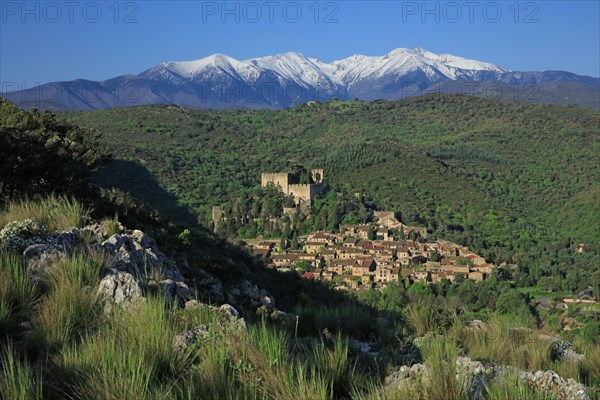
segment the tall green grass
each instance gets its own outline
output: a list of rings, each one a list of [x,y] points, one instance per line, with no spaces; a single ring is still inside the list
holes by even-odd
[[[501,364],[510,365],[523,369],[530,370],[548,369],[553,361],[551,355],[551,345],[550,341],[538,340],[539,331],[517,326],[504,319],[493,317],[487,322],[487,327],[480,329],[463,326],[457,326],[451,334],[459,346],[465,349],[468,355],[477,360],[489,361]]]
[[[58,394],[80,399],[99,397],[109,399],[132,399],[159,398],[167,393],[179,391],[177,383],[185,377],[193,359],[190,353],[180,351],[174,345],[174,338],[179,332],[180,327],[171,319],[170,307],[164,299],[151,297],[137,309],[131,310],[116,309],[104,322],[95,333],[87,335],[80,343],[71,344],[54,357],[53,379],[57,382]]]
[[[42,297],[33,319],[34,331],[29,346],[42,351],[50,351],[60,348],[73,340],[77,340],[86,330],[94,326],[100,315],[100,305],[96,302],[95,293],[102,275],[110,266],[111,262],[109,258],[102,253],[85,251],[62,257],[56,259],[42,278],[42,284],[48,288],[46,295]]]
[[[450,303],[442,303],[422,300],[418,302],[410,304],[404,309],[404,318],[416,337],[424,336],[428,332],[443,334],[454,326],[464,324],[464,318],[460,307]]]
[[[19,256],[5,249],[0,249],[0,336],[4,336],[12,330],[21,322],[31,317],[37,293],[36,286],[28,277],[25,263],[21,260]]]
[[[425,397],[429,400],[457,400],[466,398],[466,385],[457,379],[456,372],[456,363],[458,356],[458,351],[454,343],[441,336],[434,336],[422,350],[427,370],[427,382],[423,385]]]
[[[89,221],[91,210],[73,197],[60,197],[53,194],[47,197],[33,200],[25,198],[18,200],[9,201],[0,213],[0,229],[10,222],[15,221],[29,219],[42,224],[47,228],[49,232],[57,232],[65,230],[72,227],[82,227]]]
[[[40,372],[34,372],[27,362],[19,360],[11,345],[1,350],[0,357],[1,378],[0,381],[0,398],[8,400],[42,400],[42,380]]]
[[[119,221],[119,219],[118,214],[113,215],[115,216],[109,218],[105,218],[101,221],[101,225],[102,225],[107,236],[110,237],[121,232],[122,225]]]
[[[317,340],[312,344],[297,345],[288,332],[270,325],[264,321],[248,328],[248,332],[233,332],[217,334],[207,346],[202,348],[200,363],[188,378],[192,386],[186,389],[187,398],[192,398],[201,392],[201,398],[213,399],[226,398],[276,399],[302,399],[306,400],[319,399],[350,398],[352,393],[362,393],[368,388],[366,375],[357,371],[354,362],[350,359],[347,338],[339,334],[335,337],[333,345],[330,347]]]

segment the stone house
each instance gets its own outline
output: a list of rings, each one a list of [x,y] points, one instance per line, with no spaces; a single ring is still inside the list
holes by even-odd
[[[299,259],[297,254],[277,254],[272,256],[271,257],[271,262],[277,267],[289,266],[294,265],[298,260]]]
[[[414,275],[415,279],[419,281],[431,281],[431,275],[429,271],[425,270],[415,270]]]
[[[347,236],[355,236],[357,227],[354,225],[339,225],[339,230],[342,235]]]
[[[343,275],[348,274],[355,262],[354,260],[345,260],[335,259],[329,261],[327,268],[328,271],[336,273],[338,275]]]
[[[468,279],[470,279],[476,282],[480,282],[484,280],[486,277],[488,275],[482,272],[474,271],[468,273]]]
[[[303,247],[303,250],[307,253],[318,253],[323,250],[325,249],[326,243],[321,242],[309,241],[311,242],[307,242]]]
[[[364,251],[361,249],[347,249],[347,251],[338,253],[338,258],[341,259],[354,259],[359,256],[364,255]]]
[[[356,228],[356,236],[361,239],[365,240],[369,239],[368,237],[368,233],[371,228],[370,225],[362,225]]]
[[[330,260],[335,259],[336,257],[336,251],[333,249],[329,249],[327,248],[321,252],[321,255],[323,259],[327,262]]]
[[[375,262],[371,259],[372,260],[357,260],[352,267],[352,275],[356,276],[375,275],[376,266]]]
[[[398,282],[399,276],[399,268],[387,268],[383,267],[383,268],[378,266],[376,270],[375,279],[376,281],[384,283],[389,283]]]
[[[343,243],[343,247],[350,248],[354,248],[356,244],[357,240],[354,238],[346,238]]]

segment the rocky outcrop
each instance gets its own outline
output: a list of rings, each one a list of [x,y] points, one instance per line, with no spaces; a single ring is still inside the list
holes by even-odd
[[[537,391],[554,395],[559,400],[590,400],[590,396],[585,386],[572,379],[565,379],[552,371],[539,371],[533,372],[521,370],[515,367],[487,364],[473,360],[468,357],[458,357],[456,363],[456,380],[466,386],[465,390],[469,399],[482,400],[486,398],[486,386],[495,382],[500,382],[509,378],[513,377],[524,382],[531,388]],[[426,364],[417,363],[411,366],[399,366],[385,380],[385,391],[401,390],[406,387],[421,382],[426,385],[429,378],[429,371]]]
[[[238,333],[246,329],[245,321],[234,307],[228,304],[224,304],[219,307],[213,306],[198,302],[197,300],[191,300],[185,303],[185,309],[204,308],[216,314],[220,321],[215,325],[211,325],[212,330],[205,324],[199,325],[193,328],[178,334],[174,339],[174,344],[175,348],[181,351],[187,351],[208,340],[215,331],[212,329],[217,328],[220,332]]]
[[[96,291],[96,299],[102,303],[106,312],[110,312],[117,305],[127,308],[135,308],[145,301],[145,296],[153,291],[162,294],[168,302],[176,302],[181,306],[191,307],[196,306],[208,307],[223,316],[223,325],[228,328],[245,329],[245,323],[236,309],[231,304],[224,304],[219,307],[205,305],[195,300],[196,290],[202,299],[217,304],[224,302],[255,310],[259,309],[282,320],[291,316],[276,309],[273,297],[266,291],[246,280],[226,287],[214,276],[201,270],[197,271],[193,291],[188,285],[176,263],[161,252],[152,238],[139,230],[124,230],[102,241],[107,235],[106,227],[100,224],[93,224],[81,229],[72,228],[63,232],[49,235],[30,220],[4,229],[4,236],[18,244],[27,244],[24,255],[33,278],[43,278],[58,257],[83,249],[104,252],[110,260],[111,268],[102,279]],[[38,231],[43,233],[43,239],[36,237]]]
[[[28,271],[33,278],[37,280],[41,279],[50,269],[54,261],[61,256],[70,253],[74,251],[84,244],[78,228],[72,228],[62,232],[31,239],[29,241],[35,243],[28,245],[23,254],[27,264]]]
[[[198,297],[203,299],[211,303],[223,303],[225,300],[225,290],[221,282],[214,276],[202,270],[195,271],[194,286],[198,293]]]
[[[79,233],[83,230],[76,228],[71,228],[62,232],[50,235],[50,241],[56,246],[60,249],[67,252],[72,250],[84,244],[81,233]]]
[[[510,372],[514,373],[520,378],[526,381],[531,388],[545,392],[555,394],[558,400],[590,400],[591,398],[585,386],[572,379],[565,379],[552,371],[541,371],[531,372],[519,370],[515,368],[508,368]]]
[[[578,353],[574,350],[571,342],[563,340],[557,337],[543,334],[541,334],[537,337],[541,340],[551,342],[551,348],[552,356],[557,360],[575,363],[583,361],[586,357],[582,354]]]
[[[183,279],[175,263],[168,259],[163,253],[159,251],[154,240],[149,236],[138,230],[130,230],[119,234],[115,234],[101,244],[102,248],[114,256],[115,260],[115,268],[119,270],[145,275],[151,272],[163,275],[167,278],[177,280]]]
[[[243,330],[247,327],[244,320],[236,309],[232,305],[228,304],[224,304],[219,307],[202,303],[196,300],[191,300],[185,303],[185,309],[204,308],[221,316],[222,320],[220,324],[223,329]]]
[[[97,292],[97,298],[103,302],[107,311],[112,309],[116,303],[128,307],[138,304],[145,290],[153,287],[160,291],[168,302],[179,302],[183,305],[188,300],[193,298],[193,291],[189,288],[176,264],[159,251],[154,240],[140,230],[132,230],[113,235],[101,244],[100,248],[112,255],[114,259],[114,267],[108,275],[103,279]]]
[[[96,293],[97,300],[103,303],[106,312],[110,312],[116,304],[127,308],[136,307],[140,305],[144,300],[143,289],[138,280],[131,274],[127,272],[118,271],[114,271],[103,278]]]
[[[29,274],[36,279],[48,272],[53,262],[63,253],[57,246],[50,244],[33,244],[26,248],[23,254],[26,261]]]
[[[181,333],[175,337],[174,342],[174,346],[178,349],[184,351],[200,343],[209,337],[209,331],[207,325],[200,325],[187,331]]]
[[[245,279],[242,283],[228,287],[226,295],[227,302],[239,305],[246,305],[253,309],[256,309],[262,306],[268,309],[275,309],[275,301],[269,292],[253,284],[246,280]]]

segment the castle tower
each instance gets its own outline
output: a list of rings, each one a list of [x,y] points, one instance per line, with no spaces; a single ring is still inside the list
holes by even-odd
[[[311,169],[310,172],[311,178],[311,182],[315,184],[322,184],[324,181],[324,170],[322,169]]]

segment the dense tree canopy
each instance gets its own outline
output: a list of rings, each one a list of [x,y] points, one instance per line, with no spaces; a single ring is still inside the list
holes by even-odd
[[[41,113],[34,109],[28,112],[24,111],[4,99],[0,99],[0,196],[31,195],[54,191],[62,193],[80,190],[87,185],[90,177],[90,169],[95,167],[105,159],[99,141],[99,135],[92,130],[78,127],[48,112]]]

